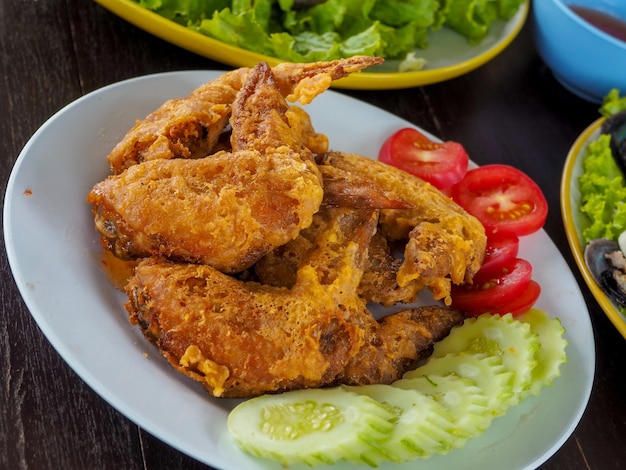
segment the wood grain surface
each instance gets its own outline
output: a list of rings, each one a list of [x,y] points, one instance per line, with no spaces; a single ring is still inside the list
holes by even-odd
[[[559,210],[559,184],[565,156],[577,135],[598,116],[597,106],[575,97],[557,83],[535,52],[528,23],[509,48],[489,63],[464,76],[448,82],[402,90],[380,91],[339,91],[396,114],[445,139],[462,142],[478,164],[504,162],[524,170],[543,188],[551,210],[545,228],[573,270],[584,294],[593,323],[597,352],[597,368],[591,400],[579,426],[560,450],[540,468],[545,469],[618,469],[626,467],[626,375],[623,361],[626,357],[626,341],[615,330],[585,287],[568,248]],[[0,297],[0,469],[108,469],[209,469],[151,436],[111,407],[82,381],[55,352],[32,319],[16,287],[8,265],[3,243],[0,258],[2,274]],[[197,69],[225,70],[229,68],[181,49],[132,26],[89,0],[0,0],[0,167],[3,197],[12,166],[25,143],[44,121],[61,108],[86,93],[119,80],[157,72]]]

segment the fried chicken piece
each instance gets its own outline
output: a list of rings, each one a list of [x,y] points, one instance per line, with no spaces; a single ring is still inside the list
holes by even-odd
[[[187,159],[149,160],[132,166],[122,173],[95,185],[88,197],[104,247],[123,259],[159,255],[178,260],[208,264],[221,271],[231,273],[246,269],[273,248],[281,245],[297,236],[300,230],[309,226],[322,201],[323,193],[321,178],[310,150],[302,144],[299,134],[290,127],[286,114],[288,107],[277,86],[268,64],[259,64],[248,76],[248,81],[241,89],[233,106],[231,143],[233,152],[219,152],[207,158],[192,160]]]
[[[412,207],[410,203],[383,187],[375,184],[370,180],[340,168],[327,165],[321,165],[319,170],[323,177],[324,193],[323,205],[330,207],[343,207],[360,208],[383,209],[409,209]]]
[[[189,158],[202,158],[213,151],[232,111],[232,104],[240,90],[248,80],[253,68],[240,68],[226,73],[214,80],[200,86],[186,97],[168,100],[162,106],[134,125],[110,153],[107,158],[114,174],[118,174],[133,165],[145,161],[156,159]],[[324,91],[336,80],[375,64],[382,62],[379,58],[360,56],[333,61],[302,64],[282,63],[274,67],[273,72],[282,94],[291,101],[307,104],[316,96]]]
[[[462,313],[441,307],[436,313],[431,308],[391,315],[378,323],[365,308],[365,302],[356,295],[368,246],[377,224],[377,211],[356,211],[344,209],[328,209],[319,221],[321,229],[313,242],[314,248],[300,264],[295,285],[290,289],[240,281],[204,265],[176,264],[160,259],[151,259],[140,263],[126,288],[129,300],[126,306],[132,322],[139,325],[147,338],[154,343],[175,369],[202,383],[212,395],[226,397],[247,397],[299,388],[316,387],[337,383],[360,384],[381,380],[388,383],[401,377],[404,372],[425,354],[436,340],[447,334],[450,328],[462,321]]]
[[[335,384],[362,385],[381,383],[388,384],[397,380],[408,371],[413,369],[431,354],[433,345],[447,336],[452,327],[459,325],[464,321],[465,317],[461,311],[447,307],[436,305],[430,305],[402,311],[385,316],[376,323],[369,322],[364,326],[366,342],[360,349],[357,355],[349,361],[335,380]]]
[[[398,269],[396,278],[399,288],[409,287],[408,292],[418,292],[427,286],[437,300],[442,299],[449,305],[451,283],[459,284],[470,281],[481,266],[486,246],[486,237],[483,225],[445,195],[431,185],[399,169],[362,156],[338,152],[330,152],[317,159],[319,164],[339,168],[353,174],[360,180],[366,179],[410,204],[411,209],[382,209],[380,215],[380,231],[390,241],[407,240],[404,252],[404,260]],[[416,299],[404,299],[405,302],[412,302]]]
[[[402,257],[393,255],[399,249],[391,245],[389,241],[378,231],[374,236],[368,248],[368,257],[366,262],[362,279],[358,289],[358,294],[367,301],[381,304],[382,306],[389,307],[399,303],[410,303],[416,300],[423,286],[413,281],[400,287],[397,280],[397,274],[404,261]],[[405,245],[399,244],[400,249]]]
[[[328,151],[328,138],[325,134],[316,132],[311,120],[310,116],[302,107],[291,105],[287,111],[286,115],[289,125],[300,138],[300,143],[314,154],[322,154]]]
[[[367,180],[358,178],[340,169],[328,166],[320,166],[324,187],[323,208],[334,208],[339,207],[357,209],[387,209],[410,208],[409,204],[382,188],[374,186]],[[254,266],[254,271],[260,282],[270,285],[290,288],[295,284],[298,267],[302,261],[313,249],[313,241],[323,228],[325,212],[321,211],[315,215],[311,226],[301,231],[297,238],[277,247],[262,258]],[[369,250],[370,255],[366,263],[372,263],[372,267],[365,270],[364,279],[359,287],[359,291],[368,301],[379,302],[386,306],[396,303],[398,298],[404,299],[415,294],[407,294],[408,288],[397,287],[396,274],[401,262],[393,258],[389,252],[386,241],[379,234],[374,234]]]
[[[418,298],[419,291],[424,287],[413,282],[401,287],[397,283],[397,273],[404,260],[393,255],[387,239],[378,232],[373,236],[368,249],[368,255],[365,262],[363,275],[357,290],[358,295],[367,302],[378,303],[385,307],[390,307],[400,302],[405,303],[411,302]],[[297,270],[304,257],[313,250],[314,246],[310,236],[315,233],[316,225],[314,216],[314,222],[311,227],[302,231],[298,237],[282,246],[277,247],[262,258],[254,266],[254,274],[261,283],[274,286],[291,288],[296,282]]]

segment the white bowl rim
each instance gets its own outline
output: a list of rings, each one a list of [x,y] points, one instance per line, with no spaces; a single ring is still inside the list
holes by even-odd
[[[576,23],[599,37],[620,48],[626,50],[626,42],[619,39],[614,36],[607,33],[584,19],[570,8],[572,6],[579,6],[593,9],[602,13],[609,14],[605,11],[597,8],[579,4],[574,0],[569,0],[574,3],[566,3],[561,0],[552,0],[555,5],[564,12],[564,14],[570,18]],[[618,18],[621,22],[626,22],[626,19]]]

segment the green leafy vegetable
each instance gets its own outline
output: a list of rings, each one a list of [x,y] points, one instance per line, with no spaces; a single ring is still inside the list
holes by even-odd
[[[428,33],[444,26],[455,30],[466,37],[471,44],[477,44],[486,36],[492,23],[497,19],[509,20],[517,11],[525,0],[328,0],[306,9],[295,8],[295,0],[133,0],[143,7],[202,34],[247,50],[293,62],[307,62],[329,60],[356,55],[368,55],[410,61],[403,64],[403,69],[410,70],[419,67],[413,57],[416,48],[428,48]]]
[[[607,117],[614,115],[622,111],[626,111],[626,96],[620,97],[618,89],[612,89],[603,100],[603,104],[599,111],[602,116]]]
[[[585,244],[596,238],[605,238],[615,240],[626,228],[626,184],[624,177],[611,152],[609,135],[601,134],[599,138],[588,145],[586,154],[583,160],[583,173],[579,178],[579,186],[581,194],[581,204],[580,209],[589,219],[590,225],[583,229],[582,236]],[[599,113],[607,117],[626,109],[626,97],[620,97],[618,90],[612,90],[605,98]]]
[[[450,335],[437,344],[429,362],[390,385],[379,384],[293,391],[281,394],[260,396],[239,404],[229,415],[228,428],[236,444],[251,455],[278,461],[284,466],[301,463],[311,466],[345,461],[374,467],[389,461],[399,463],[430,457],[463,447],[469,440],[483,434],[497,417],[530,396],[537,395],[561,375],[560,368],[567,361],[565,331],[559,319],[550,317],[545,311],[532,309],[519,317],[484,314],[478,317],[466,319],[463,325],[453,328]]]

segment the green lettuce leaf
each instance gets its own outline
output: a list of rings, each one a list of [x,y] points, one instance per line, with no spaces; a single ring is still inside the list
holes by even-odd
[[[439,0],[388,0],[375,2],[371,11],[371,17],[387,25],[395,27],[400,27],[405,26],[411,23],[413,27],[426,29],[435,23],[436,14],[440,7]]]
[[[255,9],[248,10],[239,14],[234,14],[231,10],[227,8],[213,14],[211,18],[202,20],[198,28],[199,32],[215,38],[226,43],[245,49],[266,55],[274,55],[274,50],[267,29],[268,17],[257,18],[257,14]],[[245,34],[240,33],[245,30]]]
[[[583,161],[583,173],[579,179],[579,186],[581,194],[581,205],[580,210],[590,219],[590,225],[583,230],[582,234],[585,244],[596,238],[616,239],[619,234],[626,229],[626,187],[624,183],[624,178],[612,155],[610,147],[610,136],[603,134],[597,140],[590,143],[585,157]]]
[[[466,37],[471,44],[478,44],[488,33],[491,23],[498,18],[497,4],[489,0],[451,0],[448,6],[448,14],[444,24]]]
[[[429,33],[446,25],[466,36],[471,43],[478,43],[487,33],[492,22],[497,18],[508,18],[515,13],[524,0],[328,0],[307,9],[294,9],[295,0],[133,0],[140,5],[166,18],[213,38],[244,49],[286,60],[301,62],[328,60],[355,55],[374,55],[392,59],[404,60],[418,48],[427,48]]]
[[[333,60],[341,57],[341,46],[338,35],[332,32],[325,33],[320,35],[310,32],[304,32],[293,36],[287,33],[275,33],[271,35],[271,41],[274,51],[274,56],[283,58],[293,62],[307,62]]]
[[[230,0],[138,0],[139,5],[164,17],[185,26],[196,23],[207,17],[211,17],[214,12],[221,10],[229,6],[233,2]]]
[[[599,109],[601,115],[605,117],[609,117],[622,111],[626,111],[626,96],[620,98],[620,93],[618,89],[612,89],[604,98],[602,107]]]
[[[498,10],[500,19],[508,20],[512,18],[523,4],[525,0],[498,0]]]

